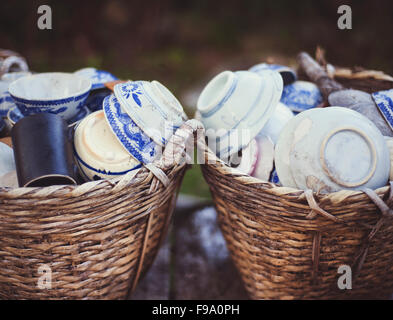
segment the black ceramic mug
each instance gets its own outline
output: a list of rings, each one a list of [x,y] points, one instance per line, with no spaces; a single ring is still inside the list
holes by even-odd
[[[29,116],[23,118],[16,123],[12,129],[11,133],[19,187],[43,187],[53,185],[76,185],[73,167],[73,156],[67,132],[67,123],[58,115],[47,113],[41,113]]]

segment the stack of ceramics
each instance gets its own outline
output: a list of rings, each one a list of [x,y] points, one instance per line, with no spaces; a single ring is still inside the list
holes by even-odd
[[[92,113],[81,121],[75,129],[74,142],[74,153],[81,175],[87,180],[97,180],[120,176],[132,171],[136,174],[141,166],[150,164],[161,155],[163,149],[172,135],[187,118],[180,103],[168,89],[158,81],[130,81],[116,84],[114,88],[114,93],[106,96],[103,100],[103,109]]]
[[[319,108],[323,101],[322,94],[316,85],[310,82],[297,80],[295,71],[285,66],[262,63],[255,66],[246,71],[231,72],[225,71],[215,77],[206,85],[199,98],[197,105],[201,120],[205,126],[208,146],[223,160],[229,165],[239,171],[265,181],[269,181],[283,186],[323,193],[328,193],[345,189],[350,190],[375,189],[386,185],[390,172],[390,162],[389,149],[383,136],[373,122],[358,112],[338,106]],[[393,101],[390,92],[382,92],[372,95],[386,120],[393,119],[390,105]]]

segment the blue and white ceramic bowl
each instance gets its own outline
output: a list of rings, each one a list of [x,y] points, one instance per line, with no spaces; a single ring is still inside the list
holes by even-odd
[[[282,79],[278,72],[269,70],[263,70],[263,76],[247,71],[236,71],[238,72],[225,71],[213,78],[206,86],[203,90],[198,100],[197,107],[206,130],[206,134],[209,139],[209,147],[213,149],[219,157],[225,160],[229,156],[237,152],[248,144],[262,129],[274,112],[282,93],[283,85]]]
[[[130,81],[115,85],[114,90],[115,95],[125,111],[138,126],[140,128],[159,145],[165,146],[169,139],[180,125],[184,122],[182,116],[183,109],[180,103],[168,89],[164,90],[148,81]]]
[[[151,163],[156,157],[159,154],[160,148],[153,140],[142,131],[123,109],[116,97],[112,94],[105,98],[103,104],[103,109],[108,123],[118,140],[128,153],[129,153],[137,160],[144,164]]]
[[[118,78],[110,73],[106,71],[102,70],[98,70],[95,68],[83,68],[73,73],[85,77],[91,80],[92,84],[91,90],[95,90],[104,88],[105,87],[105,83],[118,80]]]
[[[17,106],[12,106],[14,107],[10,108],[7,114],[7,120],[10,125],[11,128],[21,119],[25,116],[19,109]],[[82,107],[79,111],[74,117],[67,121],[68,125],[68,127],[72,127],[76,125],[84,118],[88,115],[90,114],[90,110],[86,107]]]
[[[268,70],[273,70],[279,72],[283,79],[284,86],[285,86],[294,82],[297,80],[297,76],[295,70],[294,70],[289,67],[281,65],[275,64],[262,63],[254,66],[249,69],[249,71],[260,73],[261,71]]]
[[[11,83],[9,87],[9,93],[23,114],[27,115],[45,112],[57,114],[66,120],[73,118],[84,105],[90,91],[91,85],[91,81],[83,77],[69,73],[42,73],[21,78]]]
[[[393,130],[393,89],[377,92],[372,94],[372,97],[374,100],[381,113],[392,130]]]
[[[92,180],[109,179],[121,176],[133,171],[135,172],[142,167],[141,163],[128,153],[118,141],[109,126],[105,118],[104,112],[101,110],[91,114],[84,119],[77,125],[74,136],[74,153],[81,175],[87,180]]]
[[[281,102],[290,108],[294,112],[300,112],[317,107],[317,106],[323,102],[323,98],[321,93],[318,87],[313,83],[305,81],[297,81],[292,84],[285,86],[281,98]]]

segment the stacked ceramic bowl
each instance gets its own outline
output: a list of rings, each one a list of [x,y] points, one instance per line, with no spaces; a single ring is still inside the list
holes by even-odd
[[[211,80],[203,90],[197,102],[197,107],[206,130],[209,146],[222,160],[227,160],[248,145],[259,133],[275,112],[283,90],[283,80],[279,73],[273,70],[264,70],[258,74],[250,71],[225,71],[219,74]]]
[[[180,103],[166,87],[157,81],[129,81],[122,83],[118,83],[114,88],[114,94],[107,95],[103,101],[103,110],[94,112],[80,122],[76,128],[74,138],[74,152],[81,173],[86,180],[94,180],[119,176],[132,171],[136,173],[139,168],[154,161],[161,153],[166,144],[175,131],[187,118]]]
[[[284,83],[290,85],[296,78],[296,73],[288,67],[263,63],[253,67],[248,71],[224,71],[212,79],[203,90],[197,102],[197,107],[200,118],[205,127],[209,147],[216,152],[217,156],[234,168],[242,172],[264,180],[271,180],[274,175],[274,147],[280,133],[288,121],[294,116],[292,111],[284,104],[279,102],[282,97]]]

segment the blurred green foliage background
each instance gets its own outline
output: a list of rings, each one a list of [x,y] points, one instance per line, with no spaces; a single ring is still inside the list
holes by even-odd
[[[243,69],[265,60],[294,65],[296,54],[302,50],[314,53],[317,44],[324,48],[328,62],[342,66],[361,66],[393,74],[393,42],[391,34],[393,27],[393,0],[349,0],[344,2],[336,0],[289,0],[211,1],[207,0],[191,1],[178,0],[142,1],[114,0],[110,1],[70,0],[20,1],[2,0],[0,4],[0,47],[14,50],[26,57],[31,69],[35,71],[72,71],[84,67],[91,66],[107,70],[124,79],[158,79],[168,86],[182,101],[189,115],[193,114],[194,101],[199,89],[215,74],[225,69]],[[208,190],[201,177],[199,168],[194,168],[187,175],[183,188],[184,192],[208,196]],[[352,6],[353,30],[339,30],[337,26],[338,7],[343,4]],[[39,30],[37,26],[37,7],[44,3],[52,8],[52,30]]]

